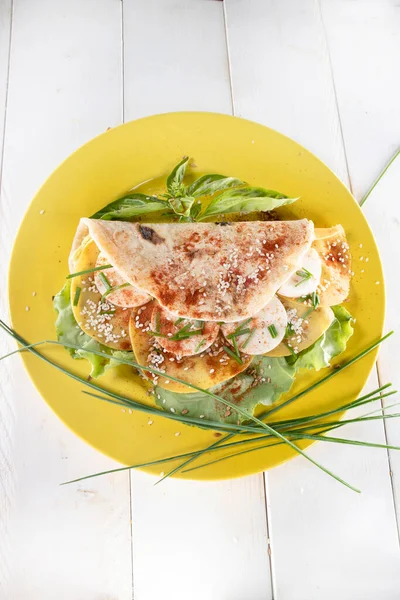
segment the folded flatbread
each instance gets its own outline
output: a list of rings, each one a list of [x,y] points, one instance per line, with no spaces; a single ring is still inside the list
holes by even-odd
[[[78,229],[78,234],[81,240],[87,232],[95,242],[101,252],[126,281],[157,299],[161,305],[175,315],[186,318],[210,321],[236,322],[252,316],[268,303],[282,284],[298,267],[314,238],[314,227],[312,222],[306,219],[294,221],[268,222],[194,223],[174,223],[148,224],[83,218]]]

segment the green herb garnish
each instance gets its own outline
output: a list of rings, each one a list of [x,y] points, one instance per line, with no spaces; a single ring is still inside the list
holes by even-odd
[[[206,341],[205,340],[201,340],[203,341],[200,341],[195,350],[195,354],[205,345]]]
[[[81,293],[81,287],[78,286],[75,291],[73,302],[73,306],[77,306],[78,304]]]
[[[104,273],[99,273],[99,278],[100,280],[106,288],[107,292],[108,291],[112,289],[112,285],[110,283],[108,279]]]
[[[156,311],[155,322],[155,330],[158,334],[160,331],[160,330],[161,322],[160,324],[161,318],[160,311],[158,310]]]
[[[132,406],[145,412],[153,411],[167,418],[172,418],[171,414],[161,413],[157,410],[110,391],[104,390],[98,386],[66,370],[38,352],[32,347],[46,343],[64,346],[76,349],[81,348],[74,344],[68,344],[46,340],[33,344],[29,344],[13,330],[0,320],[0,326],[23,347],[8,355],[27,350],[70,377],[82,383],[99,391],[107,396],[94,396],[107,401],[125,406]],[[215,394],[208,390],[204,390],[198,386],[182,382],[191,387],[208,395],[225,404],[244,416],[261,426],[272,436],[277,438],[305,457],[305,458],[342,483],[353,489],[353,487],[315,461],[290,440],[303,439],[298,437],[293,437],[293,431],[288,431],[288,438],[276,429],[276,422],[272,427],[254,416],[249,415],[238,406]],[[287,401],[263,414],[260,418],[265,418],[289,403],[302,396],[336,375],[342,370],[353,364],[375,348],[392,334],[391,332],[367,348],[343,365],[336,369],[320,380]],[[141,365],[133,361],[116,358],[114,359],[123,364],[128,364],[142,370],[165,376],[159,371],[150,367]],[[197,458],[205,452],[212,446],[203,450],[196,452],[188,461],[172,470],[163,478],[172,474]],[[213,448],[219,445],[226,440],[234,435],[231,434],[212,444]],[[181,415],[172,416],[183,422],[189,422],[189,418]],[[95,355],[109,357],[107,353],[94,351]],[[177,378],[170,376],[172,380],[183,382]],[[307,434],[301,434],[305,439],[309,439]],[[229,348],[224,347],[225,351],[230,352]],[[243,425],[241,430],[245,430]]]
[[[184,318],[179,318],[174,322],[174,326],[178,326],[180,323],[184,321]]]
[[[107,264],[107,265],[96,267],[78,272],[77,272],[67,275],[66,279],[70,279],[78,276],[100,271],[107,269],[112,268],[112,264]]]
[[[232,358],[239,364],[243,365],[243,362],[239,355],[234,352],[229,348],[227,346],[223,346],[223,350]]]
[[[268,326],[268,330],[272,338],[275,339],[278,335],[277,329],[276,328],[274,324],[272,324]]]
[[[242,350],[244,350],[246,348],[254,334],[255,334],[256,328],[254,327],[250,332],[249,336],[247,338],[243,344],[242,346]]]
[[[101,298],[102,303],[106,297],[114,292],[124,288],[132,286],[131,285],[131,284],[126,282],[126,283],[121,284],[114,287],[111,287],[105,291]],[[103,275],[102,272],[99,276]]]
[[[285,334],[285,338],[289,338],[293,336],[295,333],[292,323],[289,322],[286,327]]]
[[[303,266],[303,268],[297,271],[296,270],[296,275],[297,275],[302,279],[296,285],[295,283],[295,287],[297,287],[306,281],[313,277],[313,274],[305,268]]]
[[[235,331],[232,333],[226,336],[228,340],[229,339],[232,339],[246,334],[251,332],[252,331],[250,328],[246,328],[246,329]]]

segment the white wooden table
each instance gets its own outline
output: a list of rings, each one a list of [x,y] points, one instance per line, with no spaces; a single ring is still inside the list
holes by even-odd
[[[92,137],[119,123],[154,113],[184,110],[199,110],[232,113],[270,126],[297,140],[325,161],[359,199],[400,144],[400,7],[396,0],[0,0],[0,149],[1,203],[0,208],[1,316],[7,315],[5,283],[10,248],[23,214],[37,188],[66,156]],[[229,482],[197,483],[169,480],[156,488],[152,477],[138,472],[116,474],[61,488],[59,482],[115,465],[79,440],[57,420],[30,383],[18,357],[0,364],[2,395],[0,406],[0,600],[170,600],[398,600],[400,596],[400,561],[397,514],[400,509],[400,453],[320,444],[310,450],[312,456],[362,489],[360,496],[334,482],[300,457],[268,473]],[[400,217],[400,162],[396,162],[364,207],[375,232],[385,265],[388,295],[387,329],[397,327],[398,337],[385,345],[368,386],[377,388],[377,378],[400,385],[398,297]],[[346,430],[355,437],[400,445],[400,426],[393,420],[384,427],[380,421]],[[0,355],[10,343],[1,336]]]

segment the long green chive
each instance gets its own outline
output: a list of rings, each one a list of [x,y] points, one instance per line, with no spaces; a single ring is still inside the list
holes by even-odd
[[[104,273],[99,273],[99,278],[103,284],[106,288],[107,292],[108,291],[112,289],[112,286],[107,278]]]
[[[391,165],[400,154],[400,149],[399,149],[390,160],[383,170],[377,178],[364,196],[361,200],[359,204],[360,206],[364,206],[363,205],[378,183]]]
[[[109,286],[111,287],[105,291],[101,298],[101,301],[103,301],[106,297],[114,292],[119,291],[117,290],[123,289],[127,287],[129,287],[132,285],[131,284],[127,282],[113,287]],[[102,273],[98,276],[101,277]]]
[[[87,274],[107,269],[112,268],[112,264],[107,264],[107,265],[96,267],[78,272],[77,272],[67,275],[66,279],[68,279]]]
[[[242,359],[229,348],[227,346],[223,346],[223,350],[232,358],[239,364],[242,365],[243,363]]]
[[[126,470],[150,466],[164,463],[183,458],[192,457],[198,453],[198,451],[193,451],[185,453],[134,465],[122,467],[92,474],[76,479],[62,483],[61,485],[65,485],[108,474],[112,474]],[[208,451],[212,452],[220,450],[224,450],[230,447],[254,443],[268,439],[272,440],[273,436],[266,434],[264,435],[216,446],[217,442],[210,446]],[[363,397],[373,396],[367,402],[373,402],[381,398],[374,395],[382,389],[388,388],[391,384],[386,385],[373,391]],[[208,465],[226,459],[223,457],[216,461],[208,462],[193,468],[184,470],[183,473],[202,468]],[[346,407],[360,402],[362,398],[359,398],[358,399],[337,409],[336,412],[342,412]],[[282,444],[283,442],[270,443],[265,447],[271,447]],[[311,418],[316,419],[322,417],[323,413],[320,415],[315,415]],[[262,446],[249,450],[252,451],[263,448]],[[359,421],[363,421],[363,417],[359,417]],[[237,452],[236,454],[226,457],[237,456]],[[368,446],[368,441],[364,443]],[[377,410],[382,410],[382,408]]]
[[[179,318],[174,322],[174,326],[178,326],[180,323],[184,321],[184,318]]]
[[[340,367],[334,370],[326,376],[308,388],[302,391],[270,411],[264,411],[259,417],[263,419],[273,412],[280,409],[284,406],[293,402],[324,383],[331,378],[337,375],[342,370],[350,366],[362,358],[367,354],[373,350],[380,344],[393,334],[395,332],[391,331],[390,332]],[[166,477],[182,470],[182,468],[193,462],[213,448],[220,445],[225,441],[232,439],[236,435],[232,434],[228,434],[216,442],[202,450],[199,451],[190,458],[182,463],[172,471],[166,474]]]
[[[148,330],[145,332],[149,335],[158,337],[162,337],[166,338],[167,337],[166,335],[161,333],[157,331]]]
[[[269,426],[262,422],[256,417],[247,413],[246,411],[222,397],[215,394],[209,390],[204,389],[196,385],[180,379],[168,374],[168,379],[181,383],[199,392],[201,392],[228,406],[247,419],[252,421],[267,430],[271,429]],[[122,364],[127,364],[145,372],[149,372],[165,378],[165,373],[158,370],[152,367],[142,365],[134,361],[114,357],[114,359]],[[62,367],[60,367],[42,355],[31,347],[29,351],[33,352],[39,357],[51,364],[66,374],[86,384],[86,381],[74,375]],[[17,334],[2,321],[0,319],[0,326],[17,340],[21,345],[26,346],[26,341]],[[71,344],[59,342],[52,340],[45,340],[36,344],[46,343],[63,346],[66,348],[81,349],[83,348],[75,344]],[[91,386],[113,397],[121,398],[110,391],[104,390],[93,384]],[[110,355],[102,351],[91,350],[92,353],[109,359]],[[137,402],[139,411],[143,405]]]
[[[198,386],[185,382],[188,386],[198,390],[218,400],[237,411],[240,414],[260,425],[274,436],[280,439],[286,444],[302,455],[308,460],[345,485],[356,491],[353,487],[315,461],[305,453],[289,439],[284,436],[278,431],[272,427],[264,423],[259,419],[246,413],[237,406],[214,394],[208,390],[204,390]],[[302,392],[285,403],[281,404],[278,408],[303,395],[327,380],[341,370],[349,366],[377,347],[377,345],[389,337],[394,332],[391,332],[385,336],[355,357],[318,382],[312,385],[309,389]],[[140,404],[110,392],[104,391],[96,386],[74,375],[51,361],[32,348],[31,344],[29,350],[46,362],[60,370],[74,379],[81,381],[90,387],[97,389],[110,396],[134,404],[138,404],[141,410],[150,409]],[[0,326],[24,346],[19,351],[29,349],[24,339],[0,320]],[[123,359],[116,359],[122,363],[126,363],[141,369],[142,370],[160,374],[157,370],[150,367],[145,367],[133,361],[127,361]],[[50,341],[43,341],[36,344],[45,343],[52,343],[77,349],[81,347],[72,344]],[[232,434],[213,444],[213,447],[221,443],[223,440],[233,436]],[[106,353],[94,351],[95,354],[108,357]],[[204,453],[206,449],[193,456],[191,460]],[[171,376],[170,378],[180,382],[180,380]],[[173,471],[180,469],[185,465],[181,465]],[[270,414],[275,411],[271,410],[265,414]]]
[[[245,341],[242,345],[242,350],[244,350],[246,348],[256,331],[256,327],[252,328],[254,329],[251,329],[250,333],[246,340]]]
[[[77,306],[78,304],[81,293],[81,287],[77,286],[76,290],[75,291],[73,302],[73,306]]]
[[[297,271],[296,270],[296,275],[297,275],[302,279],[294,286],[296,287],[300,285],[306,281],[313,277],[313,274],[309,271],[303,267],[303,268]]]
[[[278,333],[276,328],[274,324],[272,324],[268,326],[268,328],[269,332],[272,338],[276,338],[278,335]]]

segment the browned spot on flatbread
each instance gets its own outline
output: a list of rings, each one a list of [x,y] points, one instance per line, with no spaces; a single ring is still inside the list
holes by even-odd
[[[139,232],[143,239],[150,242],[155,245],[162,244],[165,240],[154,231],[154,229],[148,226],[143,225],[139,225],[138,228]]]

